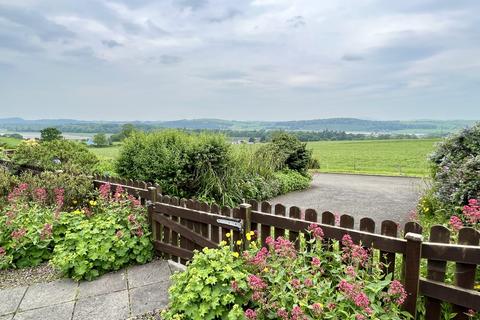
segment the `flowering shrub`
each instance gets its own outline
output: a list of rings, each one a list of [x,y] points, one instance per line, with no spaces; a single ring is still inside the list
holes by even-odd
[[[462,214],[458,215],[453,215],[450,217],[449,224],[454,231],[459,231],[462,227],[466,226],[470,226],[478,229],[480,225],[480,202],[476,199],[470,199],[467,204],[462,209]]]
[[[311,240],[307,241],[310,250],[296,250],[292,242],[281,237],[275,239],[267,237],[267,246],[260,248],[255,242],[238,258],[224,245],[216,250],[206,249],[206,252],[196,253],[186,272],[175,276],[170,293],[170,307],[163,315],[165,319],[227,319],[231,312],[237,315],[236,319],[283,319],[288,320],[325,319],[403,319],[411,317],[400,309],[407,295],[401,283],[384,276],[378,263],[373,263],[367,250],[353,242],[349,236],[345,235],[340,243],[334,243],[331,251],[324,250],[322,242],[323,230],[316,225],[311,225],[309,229]],[[238,316],[239,309],[243,309],[243,316]],[[225,301],[221,300],[223,296],[227,297]]]
[[[55,232],[56,243],[51,261],[53,265],[75,280],[86,279],[90,280],[106,272],[119,269],[132,262],[145,263],[152,258],[153,250],[147,223],[146,209],[134,198],[125,194],[119,187],[113,196],[110,192],[110,185],[106,184],[100,188],[98,199],[89,201],[87,206],[68,213],[61,214]]]
[[[54,223],[55,212],[61,209],[63,202],[59,203],[54,206],[45,206],[47,190],[39,188],[29,193],[29,184],[19,184],[8,196],[8,200],[7,205],[0,210],[0,268],[36,266],[50,257],[54,242],[53,241],[52,230]],[[57,192],[61,193],[63,189],[58,189]],[[31,201],[34,197],[38,201]]]

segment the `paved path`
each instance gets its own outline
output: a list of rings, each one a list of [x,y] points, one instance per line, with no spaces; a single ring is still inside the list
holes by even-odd
[[[355,217],[356,224],[363,217],[370,217],[378,222],[389,219],[399,223],[403,226],[408,220],[409,213],[415,208],[421,193],[425,186],[424,182],[417,178],[395,177],[338,174],[337,174],[316,174],[313,179],[312,188],[302,191],[294,192],[272,199],[271,203],[281,203],[287,206],[295,205],[304,208],[313,208],[318,212],[329,211],[342,214],[349,214]]]
[[[168,288],[170,284],[169,278],[175,268],[165,261],[157,260],[143,266],[134,266],[122,271],[107,274],[94,281],[75,282],[69,279],[63,279],[47,283],[36,284],[26,287],[19,287],[0,290],[0,320],[38,320],[42,319],[55,320],[120,320],[166,307],[168,300]]]

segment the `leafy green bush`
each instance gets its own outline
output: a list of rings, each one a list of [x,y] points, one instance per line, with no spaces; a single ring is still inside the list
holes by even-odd
[[[309,187],[311,179],[310,176],[305,175],[293,170],[283,170],[275,173],[275,177],[279,182],[279,191],[277,195],[292,192],[292,191],[305,189]]]
[[[451,206],[466,205],[469,199],[475,199],[480,198],[480,167],[480,122],[472,127],[464,130],[447,138],[440,144],[435,152],[430,157],[433,169],[434,187],[436,195],[444,205]]]
[[[232,288],[230,283],[236,283],[238,288],[245,291],[248,289],[247,282],[248,273],[242,260],[235,257],[227,246],[223,246],[218,249],[213,249],[205,248],[203,251],[196,253],[192,261],[188,266],[186,272],[173,274],[172,279],[174,284],[169,291],[171,303],[167,311],[162,314],[163,319],[190,319],[194,320],[223,319],[229,319],[233,320],[243,318],[243,306],[248,302],[248,297],[236,294]]]
[[[391,281],[391,275],[385,276],[382,270],[382,265],[373,261],[369,252],[358,244],[354,244],[350,236],[345,235],[340,244],[336,243],[332,246],[332,250],[325,250],[322,242],[323,230],[316,225],[311,225],[308,243],[311,250],[304,249],[297,251],[293,243],[281,237],[276,240],[267,237],[267,247],[260,248],[255,242],[243,253],[229,251],[226,243],[222,243],[219,249],[206,249],[195,254],[192,263],[187,266],[186,272],[174,276],[170,294],[170,305],[162,315],[164,319],[247,319],[251,320],[286,319],[406,319],[412,316],[400,310],[407,296],[402,284],[396,280]]]
[[[124,194],[121,190],[117,190],[114,196],[110,196],[110,185],[104,185],[100,190],[100,196],[97,201],[89,201],[89,207],[62,214],[55,230],[55,246],[51,263],[67,275],[76,280],[85,279],[90,280],[106,272],[119,269],[131,263],[135,262],[143,264],[152,259],[153,251],[147,220],[146,209],[135,199]]]
[[[48,170],[63,170],[63,171],[76,174],[81,173],[89,174],[93,172],[94,168],[98,161],[97,157],[92,153],[83,144],[68,140],[56,140],[52,141],[47,141],[39,143],[23,143],[18,146],[11,161],[18,165],[27,165],[36,166]]]

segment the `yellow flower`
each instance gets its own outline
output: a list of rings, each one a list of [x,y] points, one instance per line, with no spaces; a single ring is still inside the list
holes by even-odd
[[[255,235],[255,232],[254,231],[250,231],[249,233],[251,236]]]
[[[230,232],[226,234],[226,237],[229,238],[231,237],[233,233],[231,232]]]
[[[74,214],[82,214],[82,212],[81,211],[77,209],[78,210],[73,211]]]
[[[268,272],[269,271],[268,267],[266,267],[262,270],[265,272]]]
[[[236,258],[240,257],[239,256],[239,253],[237,252],[232,252],[232,255]]]
[[[90,200],[89,203],[91,206],[96,206],[97,202],[93,200]]]
[[[246,239],[249,241],[251,241],[251,237],[250,233],[247,233],[246,235]]]
[[[474,285],[476,286],[474,287],[476,290],[480,290],[480,284],[476,284],[478,285]]]
[[[77,204],[77,200],[73,200],[73,204]]]
[[[237,240],[236,243],[237,245],[241,245],[242,244],[242,240]]]
[[[224,246],[228,244],[227,243],[226,241],[221,241],[220,244],[220,246]]]

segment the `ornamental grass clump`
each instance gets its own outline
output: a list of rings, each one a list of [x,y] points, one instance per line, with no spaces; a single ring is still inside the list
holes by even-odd
[[[405,319],[411,316],[400,309],[407,296],[401,283],[382,273],[382,265],[372,261],[370,252],[352,241],[349,235],[345,235],[341,242],[331,242],[329,250],[325,250],[322,228],[313,224],[309,229],[303,250],[297,250],[292,242],[282,237],[266,239],[266,247],[260,247],[257,242],[251,243],[250,247],[239,255],[234,250],[239,250],[239,246],[222,243],[219,249],[208,249],[196,253],[191,264],[187,266],[187,271],[173,276],[173,285],[170,290],[170,305],[163,315],[164,319],[239,319],[260,320],[269,319],[296,320],[319,319]]]

